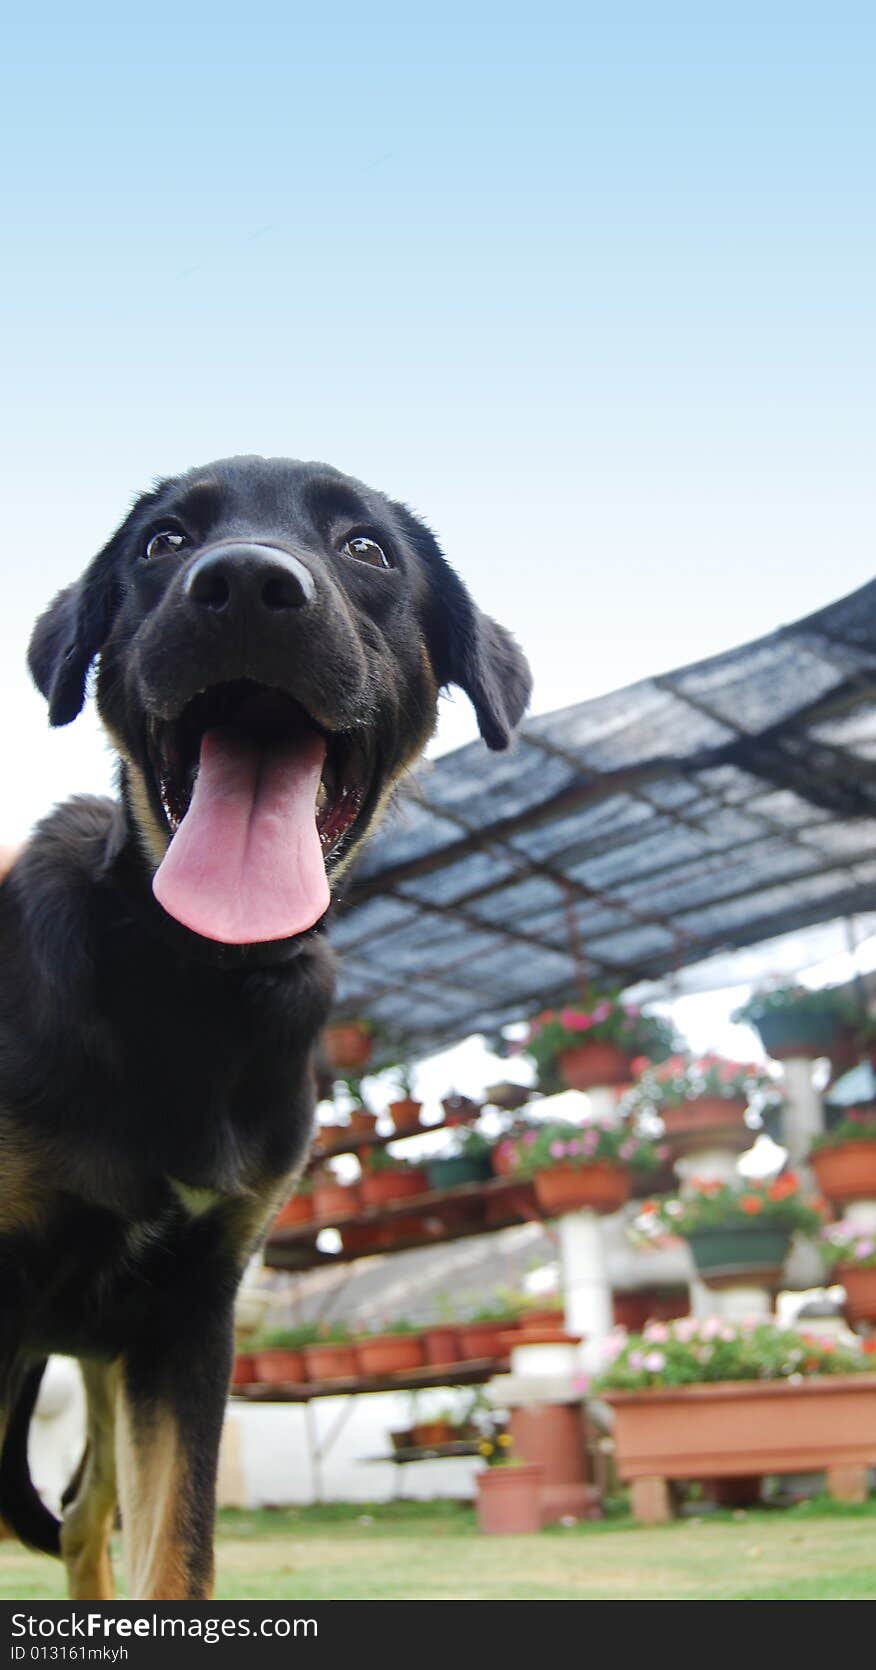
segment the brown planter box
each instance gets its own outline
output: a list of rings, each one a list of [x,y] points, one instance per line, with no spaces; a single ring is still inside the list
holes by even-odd
[[[328,1344],[305,1347],[303,1354],[308,1379],[319,1381],[354,1379],[358,1377],[358,1368],[356,1352],[352,1345]]]
[[[851,1476],[876,1463],[876,1374],[865,1373],[847,1376],[814,1377],[795,1384],[787,1382],[730,1382],[630,1392],[612,1391],[602,1394],[614,1410],[616,1457],[620,1477],[634,1485],[633,1508],[638,1517],[651,1521],[667,1516],[665,1481],[828,1470],[828,1489],[841,1496],[847,1491]]]
[[[313,1194],[300,1194],[294,1196],[281,1207],[273,1221],[272,1230],[295,1226],[310,1221],[314,1216]]]
[[[621,1165],[599,1161],[577,1168],[563,1163],[535,1173],[533,1183],[537,1202],[546,1215],[557,1216],[585,1208],[604,1213],[611,1213],[619,1209],[629,1197],[631,1182],[629,1169]]]
[[[357,1342],[355,1349],[359,1370],[363,1376],[380,1376],[404,1372],[424,1366],[424,1353],[421,1339],[417,1335],[388,1334]]]
[[[876,1198],[876,1141],[855,1141],[817,1150],[810,1156],[810,1163],[820,1190],[830,1201],[841,1204],[861,1199]]]
[[[457,1329],[453,1326],[435,1326],[424,1330],[422,1337],[425,1359],[428,1364],[438,1366],[455,1363],[460,1360],[460,1346],[457,1334]]]
[[[263,1349],[256,1354],[256,1380],[266,1384],[299,1384],[304,1382],[307,1377],[303,1352],[298,1349],[275,1347]]]
[[[502,1345],[502,1337],[508,1332],[512,1325],[508,1320],[494,1322],[486,1321],[460,1325],[457,1330],[461,1361],[485,1358],[501,1358],[507,1356],[507,1350]]]
[[[326,1183],[314,1184],[312,1195],[313,1216],[318,1219],[343,1218],[354,1215],[359,1211],[361,1203],[360,1186],[356,1184],[348,1185]]]
[[[362,1177],[359,1186],[362,1204],[369,1206],[380,1206],[397,1199],[414,1197],[426,1192],[426,1182],[423,1173],[419,1171],[403,1170],[397,1171],[385,1170],[371,1173],[365,1172]]]

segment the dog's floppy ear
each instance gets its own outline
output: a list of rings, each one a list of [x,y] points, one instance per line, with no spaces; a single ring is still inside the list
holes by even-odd
[[[529,703],[532,685],[529,664],[510,632],[479,609],[459,577],[446,560],[433,534],[407,507],[396,504],[395,509],[426,568],[431,596],[428,638],[430,655],[439,685],[456,685],[467,694],[474,707],[482,737],[492,750],[506,749]]]
[[[28,651],[28,665],[35,684],[49,703],[49,719],[52,726],[66,725],[76,718],[84,703],[87,677],[92,662],[108,636],[119,592],[113,578],[115,563],[115,538],[95,558],[80,580],[61,591],[35,624]]]

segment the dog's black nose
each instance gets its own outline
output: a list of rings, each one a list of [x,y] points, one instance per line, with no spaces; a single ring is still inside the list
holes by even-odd
[[[218,612],[235,605],[277,612],[301,608],[312,602],[315,594],[315,583],[309,570],[292,555],[272,546],[236,541],[213,547],[193,564],[185,579],[184,593],[195,604]]]

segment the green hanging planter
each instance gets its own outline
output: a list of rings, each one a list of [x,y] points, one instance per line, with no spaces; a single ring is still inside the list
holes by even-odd
[[[727,1225],[692,1231],[687,1237],[698,1273],[706,1279],[778,1271],[783,1264],[791,1241],[791,1230],[780,1225]]]

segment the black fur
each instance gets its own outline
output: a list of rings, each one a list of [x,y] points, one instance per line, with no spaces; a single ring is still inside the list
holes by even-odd
[[[373,775],[343,851],[363,839],[385,790],[418,754],[433,727],[437,686],[453,682],[470,694],[487,744],[504,748],[530,694],[527,664],[506,632],[480,613],[425,527],[408,511],[326,466],[236,458],[166,483],[142,498],[79,582],[64,590],[35,627],[28,659],[53,724],[67,724],[83,706],[89,669],[98,656],[98,708],[122,754],[119,803],[80,797],[46,817],[0,889],[0,1165],[11,1180],[0,1194],[0,1386],[11,1410],[0,1469],[0,1512],[24,1539],[57,1552],[57,1530],[27,1483],[26,1435],[44,1358],[52,1350],[119,1363],[134,1420],[147,1430],[157,1410],[170,1412],[185,1451],[185,1594],[207,1592],[216,1449],[229,1370],[232,1304],[240,1275],[305,1154],[313,1116],[313,1046],[332,1002],[332,960],[320,928],[279,944],[226,948],[202,940],[165,916],[150,892],[156,840],[170,836],[147,745],[148,720],[175,715],[201,686],[242,679],[280,687],[339,736],[353,736],[367,753]],[[278,620],[257,639],[216,618],[196,619],[181,591],[191,563],[219,542],[249,539],[288,553],[315,579],[314,607]],[[382,541],[395,566],[379,573],[342,553],[344,538],[365,529]],[[187,532],[186,550],[145,561],[145,544],[169,521]],[[194,1212],[191,1191],[209,1191],[212,1205]],[[149,830],[133,783],[146,785]]]

